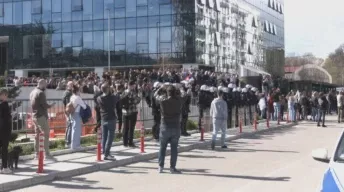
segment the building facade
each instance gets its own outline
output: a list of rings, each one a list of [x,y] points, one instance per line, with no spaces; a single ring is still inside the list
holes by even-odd
[[[253,71],[259,72],[266,71],[272,74],[278,74],[283,73],[284,58],[284,29],[283,0],[164,0],[1,0],[0,5],[0,72],[14,71],[16,76],[26,76],[39,72],[75,70],[95,70],[100,73],[109,66],[113,68],[128,67],[141,67],[181,65],[188,66],[209,66],[219,71],[225,71],[249,75]]]

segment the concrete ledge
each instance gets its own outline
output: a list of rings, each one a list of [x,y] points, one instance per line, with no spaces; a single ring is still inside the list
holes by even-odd
[[[59,179],[63,179],[76,176],[90,173],[98,171],[105,170],[116,167],[123,166],[130,164],[149,160],[154,159],[158,157],[158,152],[148,152],[146,153],[139,154],[131,157],[114,161],[98,163],[81,168],[78,168],[70,170],[50,173],[46,174],[41,174],[31,178],[0,184],[0,191],[7,191],[19,189]],[[252,132],[239,134],[225,139],[229,141],[236,140],[242,138],[275,130],[292,127],[297,124],[293,123],[283,125],[275,126],[268,129],[263,129]],[[199,148],[204,148],[211,145],[211,140],[200,142],[202,141],[198,141],[192,144],[184,146],[180,146],[178,149],[179,153],[188,151]],[[71,152],[70,150],[65,150],[52,153],[55,155],[67,154]],[[90,147],[86,147],[79,151],[85,151],[94,149],[94,145]],[[170,149],[166,150],[166,155],[170,155]],[[120,145],[122,144],[118,142],[113,144],[116,146]],[[152,138],[147,138],[146,141],[152,140]],[[140,140],[136,139],[136,143]],[[250,127],[249,125],[245,128]],[[77,152],[76,150],[72,152]]]

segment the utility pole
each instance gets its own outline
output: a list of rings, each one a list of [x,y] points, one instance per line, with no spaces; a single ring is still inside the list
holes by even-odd
[[[107,8],[108,14],[107,13],[108,19],[108,72],[110,73],[111,68],[111,64],[109,63],[111,63],[110,52],[110,7],[108,10]]]

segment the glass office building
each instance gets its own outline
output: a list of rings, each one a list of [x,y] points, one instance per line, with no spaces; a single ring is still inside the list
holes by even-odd
[[[107,68],[110,64],[111,68],[164,66],[181,65],[209,66],[220,71],[238,71],[241,65],[255,68],[263,69],[271,62],[273,66],[282,65],[280,55],[284,56],[283,1],[269,0],[240,0],[236,1],[222,0],[0,0],[0,72],[14,71],[16,76],[26,76],[39,71],[56,71],[88,69],[100,72]]]

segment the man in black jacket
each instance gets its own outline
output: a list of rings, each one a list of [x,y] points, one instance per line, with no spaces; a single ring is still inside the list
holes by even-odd
[[[160,107],[159,103],[153,95],[151,103],[153,119],[153,128],[152,126],[153,137],[155,140],[159,140],[160,126],[161,120],[161,116]],[[153,86],[153,94],[159,89],[160,85],[160,83],[159,82],[155,82]]]
[[[7,101],[8,91],[5,89],[1,89],[0,92],[0,139],[0,143],[2,162],[2,168],[1,173],[6,174],[12,173],[11,172],[11,171],[8,167],[8,147],[11,134],[11,127],[12,121],[11,123],[12,118],[11,114],[11,110]]]
[[[318,113],[318,122],[317,126],[320,127],[320,122],[322,119],[322,127],[326,127],[325,124],[325,114],[329,104],[324,93],[321,92],[319,95],[318,102],[319,106]]]
[[[110,90],[110,86],[107,84],[103,84],[100,90],[104,93],[96,99],[99,106],[101,118],[102,136],[102,151],[104,156],[104,160],[115,160],[114,156],[111,155],[110,152],[115,135],[116,117],[116,110],[115,112],[116,105],[119,99],[119,97],[112,94]]]
[[[154,96],[160,103],[161,113],[160,139],[159,162],[159,172],[162,173],[164,168],[166,150],[168,143],[170,143],[171,149],[170,172],[173,173],[180,173],[180,171],[176,169],[177,158],[178,154],[178,144],[181,132],[180,130],[181,120],[181,116],[182,108],[184,101],[184,95],[181,95],[178,89],[171,85],[167,85],[157,90]]]

